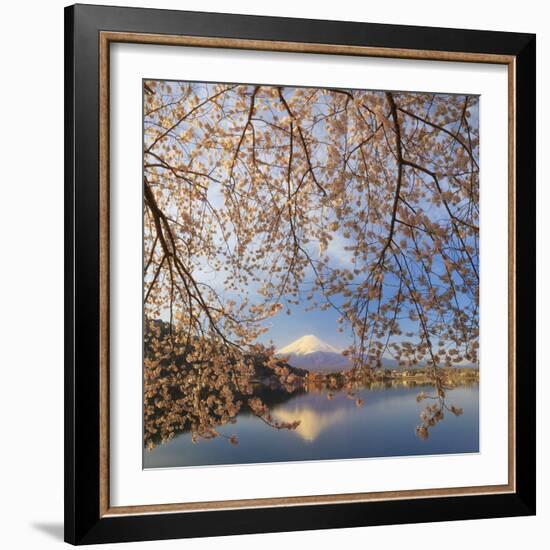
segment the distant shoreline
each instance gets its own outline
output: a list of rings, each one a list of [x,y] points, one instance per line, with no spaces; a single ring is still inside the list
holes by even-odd
[[[426,382],[433,381],[433,374],[425,367],[420,368],[404,369],[403,370],[395,369],[374,369],[369,372],[368,376],[370,380],[375,381],[407,380],[419,382],[426,381]],[[438,372],[450,382],[469,381],[479,381],[479,367],[437,367]],[[313,378],[319,375],[330,378],[331,377],[339,378],[343,375],[343,371],[339,371],[318,373],[309,371],[307,377]]]
[[[409,369],[373,369],[355,381],[356,384],[372,385],[395,384],[434,385],[434,374],[425,367]],[[293,385],[298,386],[337,388],[342,387],[346,382],[345,371],[332,371],[317,372],[304,369],[298,369],[288,364],[284,364],[295,374]],[[479,367],[438,367],[438,373],[445,385],[456,386],[474,384],[479,383]],[[256,378],[253,382],[273,388],[280,388],[281,384],[277,376],[272,374],[268,376]]]

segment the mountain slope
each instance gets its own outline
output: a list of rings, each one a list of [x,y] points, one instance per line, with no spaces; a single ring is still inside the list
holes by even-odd
[[[347,358],[342,355],[338,349],[323,341],[314,335],[306,335],[277,351],[277,355],[287,357],[287,362],[294,367],[306,369],[312,372],[322,372],[341,371],[350,368],[351,365]]]
[[[288,345],[280,349],[277,353],[282,355],[287,354],[297,354],[304,355],[317,352],[326,352],[339,354],[339,350],[321,340],[316,335],[305,335]]]

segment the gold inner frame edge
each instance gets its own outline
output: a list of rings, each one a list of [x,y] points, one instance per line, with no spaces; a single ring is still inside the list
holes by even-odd
[[[331,504],[391,500],[513,493],[516,488],[515,464],[516,446],[515,430],[516,378],[515,303],[516,274],[515,211],[516,176],[515,167],[515,89],[516,85],[515,56],[506,55],[326,44],[224,38],[178,35],[167,35],[102,31],[99,35],[99,138],[100,166],[99,190],[100,332],[100,419],[99,517],[271,507]],[[109,428],[109,249],[109,121],[110,43],[127,43],[263,51],[355,56],[497,64],[507,65],[508,73],[508,325],[508,484],[498,485],[337,494],[216,501],[125,506],[110,507]]]

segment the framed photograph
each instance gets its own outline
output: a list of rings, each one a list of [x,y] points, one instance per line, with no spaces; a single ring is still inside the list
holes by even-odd
[[[69,543],[82,544],[528,515],[535,514],[535,36],[527,34],[79,5],[66,8],[66,180],[65,538]]]

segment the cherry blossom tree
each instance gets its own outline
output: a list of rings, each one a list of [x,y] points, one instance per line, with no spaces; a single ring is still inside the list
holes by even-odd
[[[445,398],[444,366],[478,362],[479,215],[479,168],[478,97],[460,95],[230,84],[148,81],[144,84],[144,258],[145,364],[145,439],[148,446],[171,437],[180,429],[190,429],[194,438],[217,437],[219,425],[232,422],[243,405],[274,428],[295,428],[295,424],[275,423],[264,403],[253,392],[254,371],[259,360],[290,388],[296,378],[270,348],[257,343],[270,319],[305,301],[313,309],[338,311],[340,327],[352,333],[353,344],[345,351],[354,367],[345,376],[349,387],[379,367],[387,356],[406,366],[426,365],[431,373],[439,400]],[[426,421],[416,430],[420,437],[427,436],[431,415],[425,410]]]

